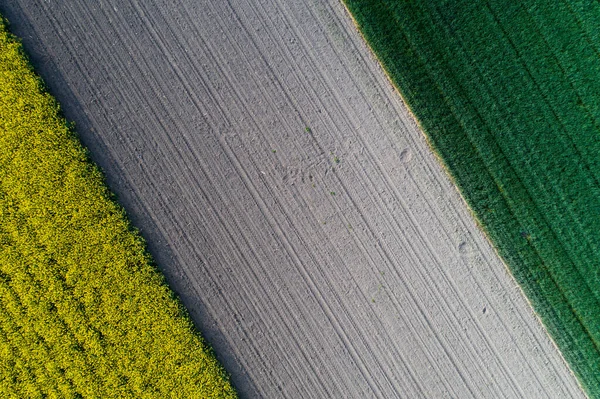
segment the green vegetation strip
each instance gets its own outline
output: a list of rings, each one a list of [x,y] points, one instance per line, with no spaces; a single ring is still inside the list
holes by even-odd
[[[590,396],[600,398],[600,16],[600,2],[527,0],[512,2],[493,0],[410,1],[390,0],[344,0],[359,28],[421,125],[430,143],[442,160],[477,218],[528,297],[569,364]]]
[[[102,174],[90,161],[86,152],[60,113],[58,104],[44,89],[43,85],[30,66],[18,40],[7,31],[7,23],[3,19],[0,23],[0,398],[36,398],[53,397],[76,398],[157,398],[178,397],[182,398],[237,397],[226,374],[207,345],[194,329],[192,322],[146,253],[143,240],[130,226],[123,211],[116,203],[104,184]]]

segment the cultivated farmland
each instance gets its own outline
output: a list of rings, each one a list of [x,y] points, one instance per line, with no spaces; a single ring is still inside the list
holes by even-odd
[[[226,375],[209,348],[195,330],[189,317],[153,265],[140,235],[131,228],[122,209],[116,203],[104,184],[101,173],[89,160],[74,133],[60,114],[59,107],[30,67],[18,40],[7,31],[4,19],[0,21],[0,398],[198,398],[203,397],[236,398]]]
[[[377,0],[363,1],[346,0],[347,4],[363,33],[420,122],[430,141],[460,188],[466,200],[513,273],[570,365],[591,397],[600,396],[600,182],[600,7],[598,2],[561,2],[534,0],[514,2],[493,1],[409,2]]]
[[[78,130],[135,224],[141,229],[157,262],[230,373],[240,396],[302,398],[339,397],[582,398],[582,393],[510,276],[474,223],[463,202],[430,151],[422,135],[354,27],[339,1],[182,1],[102,1],[91,7],[88,1],[44,2],[7,0],[1,4],[51,89]]]

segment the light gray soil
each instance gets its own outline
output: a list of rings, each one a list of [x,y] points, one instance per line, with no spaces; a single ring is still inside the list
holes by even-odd
[[[157,262],[230,373],[242,397],[335,398],[443,398],[559,398],[584,397],[513,280],[471,218],[467,208],[434,157],[415,124],[338,1],[240,0],[195,1],[55,1],[7,0],[0,7],[26,45],[36,67],[77,127],[94,160],[106,171],[108,183],[146,239]]]

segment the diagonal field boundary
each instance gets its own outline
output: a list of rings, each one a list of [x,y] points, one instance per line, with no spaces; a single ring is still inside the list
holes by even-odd
[[[363,1],[346,0],[347,5],[363,34],[419,122],[433,148],[437,152],[477,218],[529,299],[572,369],[591,397],[600,397],[600,212],[600,5],[596,2],[561,2],[534,0],[509,3],[498,1],[474,1],[410,2],[377,0]]]
[[[7,22],[0,16],[0,397],[5,398],[176,398],[237,398],[228,377],[215,358],[213,352],[195,330],[189,316],[153,264],[140,235],[132,229],[124,213],[104,184],[102,176],[59,111],[59,106],[45,90],[42,82],[30,66],[18,39],[7,31]]]

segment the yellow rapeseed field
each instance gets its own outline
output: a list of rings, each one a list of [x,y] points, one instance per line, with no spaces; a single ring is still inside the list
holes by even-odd
[[[0,398],[169,398],[237,397],[226,374],[207,345],[194,329],[191,321],[146,252],[143,240],[130,226],[123,210],[114,200],[104,183],[102,174],[91,162],[72,129],[60,114],[59,105],[47,92],[29,64],[19,41],[8,32],[7,22],[0,19]]]

